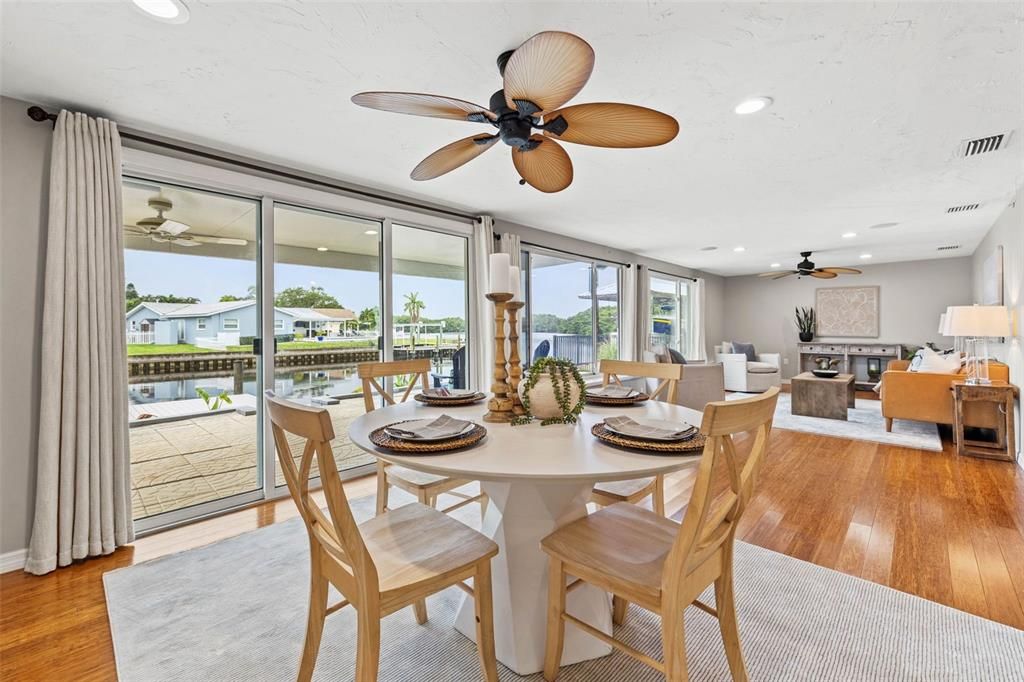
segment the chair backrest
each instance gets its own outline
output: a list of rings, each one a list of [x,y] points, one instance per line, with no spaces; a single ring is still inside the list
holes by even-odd
[[[753,493],[754,485],[766,450],[779,392],[779,387],[773,387],[759,396],[739,400],[708,403],[704,410],[701,431],[706,440],[691,497],[677,537],[665,563],[662,584],[667,594],[678,594],[677,585],[726,545],[731,549],[737,524]],[[746,460],[741,467],[732,436],[744,433],[752,434],[754,439]],[[715,472],[719,466],[725,467],[729,488],[717,496],[712,495],[712,484]]]
[[[452,358],[452,387],[458,389],[462,389],[466,388],[465,374],[466,356],[466,347],[462,346],[453,353]]]
[[[650,394],[650,398],[655,399],[664,394],[663,398],[669,402],[673,401],[676,394],[677,383],[683,378],[684,365],[678,364],[640,362],[617,360],[601,360],[599,370],[602,374],[602,385],[606,386],[611,383],[622,385],[619,375],[650,378],[662,380]]]
[[[540,359],[549,356],[551,344],[549,340],[545,339],[539,343],[534,351],[531,362],[535,362]]]
[[[279,398],[269,389],[265,394],[278,460],[291,495],[306,526],[313,560],[324,559],[336,565],[336,569],[329,572],[332,582],[358,608],[362,595],[379,593],[379,581],[376,568],[365,546],[343,489],[330,443],[334,436],[333,426],[327,409],[309,407]],[[329,516],[323,512],[311,495],[309,488],[309,476],[315,456],[326,498]],[[306,440],[298,465],[295,461],[286,433],[291,433]]]
[[[372,362],[360,363],[357,367],[357,373],[362,382],[362,390],[366,412],[372,412],[375,408],[373,394],[375,390],[387,404],[393,405],[397,402],[404,402],[409,398],[418,381],[423,392],[429,389],[428,378],[431,368],[431,364],[428,358],[385,362]],[[385,389],[377,379],[410,375],[408,385],[401,399],[397,401],[392,393]]]

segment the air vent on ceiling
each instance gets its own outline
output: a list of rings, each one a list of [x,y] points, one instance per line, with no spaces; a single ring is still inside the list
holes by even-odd
[[[972,156],[997,151],[1003,148],[1009,143],[1013,131],[1001,133],[980,138],[963,140],[958,150],[958,156],[966,158]]]
[[[947,251],[956,250],[962,247],[958,244],[953,245],[946,245],[937,247],[937,251]]]
[[[968,204],[950,207],[946,209],[946,213],[958,213],[976,210],[980,207],[980,204],[974,203],[972,204]]]

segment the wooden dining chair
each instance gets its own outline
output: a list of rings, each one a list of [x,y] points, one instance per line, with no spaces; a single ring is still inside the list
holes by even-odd
[[[374,682],[377,678],[380,649],[380,619],[411,604],[419,624],[426,623],[425,597],[454,585],[474,596],[478,649],[484,680],[498,682],[494,645],[490,561],[499,552],[496,543],[445,514],[415,503],[357,525],[339,477],[330,443],[335,435],[328,410],[304,406],[278,398],[267,390],[266,400],[279,461],[289,490],[305,524],[309,539],[311,580],[307,625],[298,675],[300,682],[312,679],[326,616],[350,604],[357,612],[356,682]],[[328,507],[325,514],[310,494],[309,476],[315,457]],[[286,434],[305,438],[305,446],[297,465]],[[329,584],[341,593],[342,601],[327,605]],[[462,581],[473,578],[472,588]]]
[[[632,504],[615,504],[565,526],[543,539],[541,545],[549,557],[548,618],[544,678],[550,682],[557,678],[566,621],[629,655],[664,673],[669,682],[688,680],[683,613],[690,604],[717,618],[733,680],[747,680],[736,616],[733,583],[733,548],[737,524],[751,497],[767,445],[779,390],[775,386],[759,396],[741,400],[707,403],[700,430],[706,438],[691,497],[680,524]],[[566,592],[584,581],[614,594],[613,621],[622,623],[630,600],[661,616],[662,661],[658,661],[565,612]],[[732,435],[752,432],[754,439],[745,463],[739,461]],[[729,488],[714,496],[711,483],[717,470],[725,469]],[[696,600],[709,584],[714,584],[715,608]],[[578,579],[567,588],[566,575]]]
[[[452,478],[421,472],[390,464],[378,458],[377,465],[377,486],[376,511],[378,515],[388,510],[389,491],[391,486],[397,487],[415,496],[420,503],[436,508],[438,495],[446,493],[460,499],[460,501],[441,510],[447,513],[473,502],[480,502],[485,509],[486,498],[483,494],[471,495],[455,490],[472,482],[468,480]],[[366,413],[372,412],[376,407],[375,395],[379,395],[382,400],[389,405],[406,402],[417,387],[424,391],[428,389],[428,380],[431,370],[430,359],[417,359],[400,361],[359,363],[357,373],[362,382],[362,390]],[[402,377],[408,379],[408,383],[399,401],[379,380],[387,377]]]
[[[602,375],[602,386],[607,386],[611,383],[622,386],[621,376],[625,376],[660,379],[660,384],[649,394],[651,399],[659,398],[671,402],[675,395],[678,383],[682,378],[683,364],[650,363],[616,360],[601,360],[599,370]],[[594,486],[591,496],[591,501],[602,507],[621,502],[636,504],[650,496],[655,512],[663,516],[665,511],[664,475],[639,479],[598,483]]]

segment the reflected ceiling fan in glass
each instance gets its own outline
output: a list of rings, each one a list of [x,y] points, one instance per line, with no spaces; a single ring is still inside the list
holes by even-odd
[[[354,95],[351,100],[360,106],[399,113],[461,120],[489,124],[498,130],[494,135],[472,136],[446,146],[430,155],[412,171],[413,180],[433,179],[463,165],[488,149],[499,139],[512,148],[513,163],[522,178],[520,182],[547,193],[562,191],[573,181],[572,164],[566,152],[555,140],[608,148],[638,148],[662,145],[675,138],[679,129],[677,121],[669,115],[641,106],[616,103],[583,104],[561,108],[587,84],[594,67],[594,51],[586,41],[572,34],[558,31],[549,31],[534,35],[515,50],[504,52],[496,60],[503,79],[503,88],[492,95],[487,108],[458,99],[435,95],[399,92],[365,92]]]
[[[158,212],[156,216],[145,217],[137,221],[135,225],[124,225],[126,236],[147,237],[156,243],[168,243],[184,247],[195,247],[204,244],[212,244],[238,246],[246,246],[249,242],[244,239],[185,233],[192,229],[190,225],[169,219],[164,216],[164,212],[170,212],[173,207],[171,200],[161,195],[155,195],[148,200],[148,206]]]
[[[823,279],[832,279],[840,275],[849,275],[861,274],[862,270],[846,267],[830,267],[818,268],[808,259],[813,253],[809,251],[799,253],[804,259],[796,265],[796,269],[785,271],[776,270],[769,272],[759,273],[759,277],[777,280],[796,274],[799,278],[807,276]]]

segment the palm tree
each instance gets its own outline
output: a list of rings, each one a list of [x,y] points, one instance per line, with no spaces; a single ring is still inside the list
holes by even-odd
[[[404,311],[409,315],[410,322],[412,326],[410,331],[412,350],[415,351],[415,335],[416,325],[419,323],[421,311],[427,306],[419,297],[418,292],[412,292],[405,295]]]

